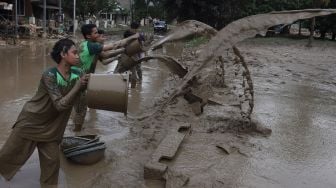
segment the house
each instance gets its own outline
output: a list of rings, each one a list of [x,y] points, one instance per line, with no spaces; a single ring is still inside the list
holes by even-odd
[[[130,22],[130,0],[118,0],[116,3],[116,8],[113,10],[109,12],[101,12],[100,15],[101,18],[104,19],[108,20],[115,24],[126,24]]]
[[[124,21],[125,25],[126,24],[131,21],[131,4],[132,0],[117,0],[117,1],[119,5],[118,7],[119,11],[117,9],[115,12],[115,19],[116,23],[121,22],[119,21]]]
[[[0,16],[6,19],[11,20],[15,20],[15,0],[0,0],[0,4],[3,6],[0,6]],[[18,6],[18,16],[22,17],[27,15],[30,16],[32,15],[32,9],[30,0],[17,0]]]
[[[17,13],[19,20],[28,20],[30,16],[31,17],[36,17],[34,18],[43,20],[43,1],[45,0],[17,0],[17,9]],[[16,0],[0,0],[0,16],[1,16],[6,19],[13,21],[15,20],[15,2]],[[58,15],[59,9],[59,1],[61,0],[46,0],[47,18],[48,19],[56,19],[56,15]],[[7,8],[7,9],[4,7],[11,7],[11,9]]]
[[[57,15],[58,17],[60,7],[59,6],[60,0],[46,0],[46,18],[47,20],[51,19],[56,20],[58,19]],[[33,12],[34,17],[35,17],[38,19],[43,19],[43,0],[30,0]]]

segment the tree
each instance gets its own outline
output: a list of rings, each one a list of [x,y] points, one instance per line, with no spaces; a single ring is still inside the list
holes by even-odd
[[[218,29],[222,28],[229,23],[240,18],[250,15],[269,12],[274,11],[289,10],[305,8],[312,0],[300,0],[300,4],[298,1],[282,0],[240,0],[241,1],[233,0],[218,0],[214,1],[200,0],[162,0],[165,7],[169,13],[167,19],[170,20],[177,18],[179,22],[187,19],[195,19],[201,21],[210,25]]]
[[[117,7],[117,5],[116,0],[82,0],[78,1],[78,0],[76,2],[76,15],[78,15],[84,20],[87,15],[95,15],[100,12],[103,11],[107,11],[105,12],[112,11]],[[64,3],[64,10],[69,13],[70,16],[73,9],[73,1],[69,1],[65,0]]]
[[[218,29],[222,28],[233,20],[250,15],[252,12],[253,2],[250,2],[250,0],[242,0],[238,1],[234,0],[218,0],[214,1],[200,0],[164,0],[164,5],[169,13],[167,17],[168,21],[177,18],[178,21],[183,21],[189,19],[194,19],[208,24]]]
[[[315,28],[315,24],[316,20],[315,17],[311,19],[310,30],[310,36],[308,42],[307,47],[312,47],[313,36],[314,34]],[[316,8],[327,5],[330,3],[330,0],[313,0],[312,3],[313,8]]]
[[[336,4],[336,0],[332,1],[328,0],[251,0],[218,0],[214,1],[202,0],[152,0],[160,3],[160,5],[170,14],[164,15],[164,18],[170,21],[176,18],[179,21],[183,21],[189,19],[194,19],[210,25],[218,29],[222,28],[229,23],[233,21],[246,16],[274,11],[301,9],[305,9],[315,7],[332,7],[328,4]],[[136,7],[140,15],[144,8],[144,0],[134,0],[139,2],[139,7]],[[327,21],[330,31],[334,25],[330,16]],[[304,20],[299,20],[300,26],[307,22]],[[158,15],[162,15],[163,9],[160,10]],[[321,22],[320,26],[325,24]],[[336,5],[332,6],[336,7]]]

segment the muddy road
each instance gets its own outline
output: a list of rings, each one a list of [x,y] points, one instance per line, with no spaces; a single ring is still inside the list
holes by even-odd
[[[336,90],[336,71],[334,67],[336,44],[328,41],[315,41],[313,48],[305,48],[306,40],[295,40],[279,38],[256,38],[239,43],[238,47],[244,56],[253,77],[255,102],[252,117],[253,121],[272,130],[272,135],[265,135],[253,132],[241,132],[231,129],[233,124],[239,126],[239,111],[233,107],[235,102],[228,100],[228,105],[205,105],[202,116],[195,116],[186,102],[182,99],[174,100],[162,113],[145,119],[139,118],[148,115],[169,93],[178,78],[170,74],[166,67],[155,61],[150,61],[143,64],[143,82],[133,89],[129,89],[128,116],[126,117],[121,113],[90,109],[87,115],[83,131],[78,134],[99,134],[107,146],[104,160],[90,166],[77,165],[68,161],[62,156],[59,187],[63,188],[92,187],[102,188],[125,187],[277,187],[336,187],[336,181],[334,177],[336,160],[335,156]],[[21,48],[1,48],[0,75],[0,147],[4,144],[23,105],[34,93],[43,70],[54,64],[48,55],[52,43],[40,43],[30,42]],[[143,167],[173,124],[183,122],[191,123],[192,129],[183,142],[174,160],[163,162],[169,166],[165,181],[151,181],[143,179]],[[39,163],[36,151],[11,182],[5,182],[0,178],[0,187],[23,188],[39,188]],[[157,51],[181,59],[182,44],[171,44]],[[96,72],[106,73],[113,71],[116,62],[107,66],[99,65]],[[228,154],[216,146],[223,143],[231,147],[232,151]],[[74,135],[71,119],[64,135]],[[216,88],[219,97],[225,98],[226,94],[220,88]]]

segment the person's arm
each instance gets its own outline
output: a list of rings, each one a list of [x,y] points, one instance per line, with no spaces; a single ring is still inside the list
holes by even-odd
[[[126,46],[130,41],[134,40],[139,38],[139,34],[137,34],[139,33],[135,34],[129,37],[115,42],[108,44],[104,44],[103,48],[103,52],[104,51],[115,49],[119,49],[118,48]]]
[[[88,42],[88,50],[90,55],[100,55],[103,50],[103,44],[102,44],[98,42]]]
[[[110,58],[102,60],[101,59],[101,63],[104,65],[107,65],[111,63],[116,60],[118,60],[119,56],[115,56]]]
[[[42,80],[53,103],[55,108],[59,111],[62,111],[71,108],[75,99],[77,95],[81,89],[85,88],[86,85],[88,80],[88,75],[84,75],[78,80],[76,82],[72,89],[64,96],[61,93],[57,85],[57,81],[55,75],[51,73],[46,73],[42,75]]]
[[[104,51],[100,53],[100,58],[105,59],[117,56],[118,55],[125,52],[125,48],[120,48],[118,49],[107,51],[104,52]]]

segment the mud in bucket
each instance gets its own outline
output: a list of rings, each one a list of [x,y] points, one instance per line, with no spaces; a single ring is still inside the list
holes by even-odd
[[[118,112],[122,112],[126,115],[127,114],[128,98],[128,85],[129,79],[128,81],[129,75],[127,74],[91,74],[87,88],[87,102],[89,108],[105,110]]]

